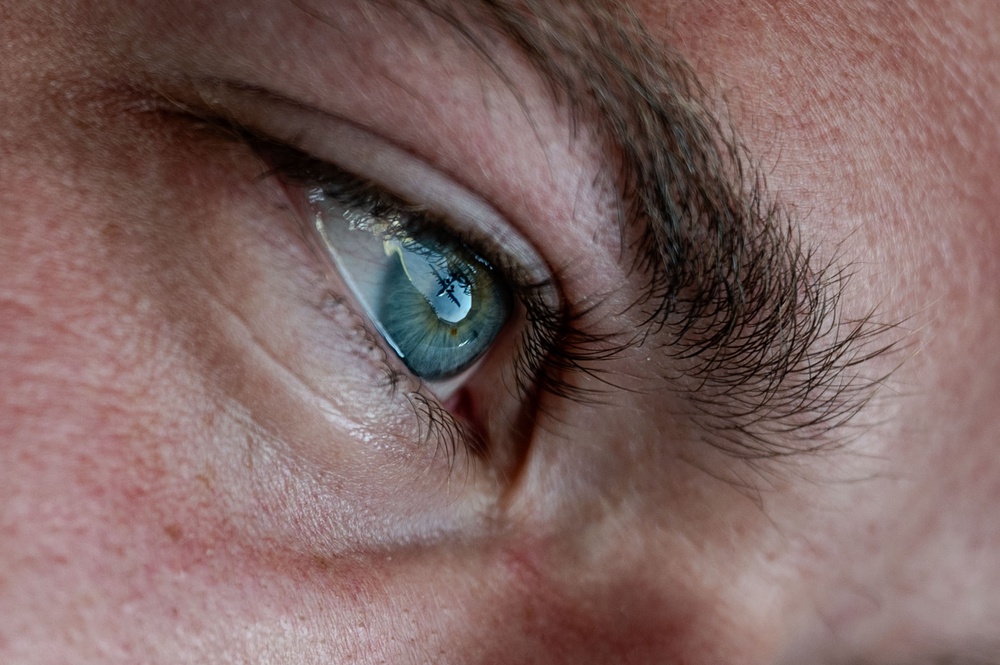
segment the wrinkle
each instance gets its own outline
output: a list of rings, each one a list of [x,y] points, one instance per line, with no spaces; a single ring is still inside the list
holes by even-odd
[[[307,394],[327,417],[336,417],[341,424],[353,430],[360,429],[363,423],[347,415],[351,411],[342,404],[333,400],[331,395],[326,393],[310,382],[285,361],[262,339],[255,332],[252,324],[235,308],[227,303],[221,296],[210,289],[205,289],[209,299],[219,311],[223,312],[232,323],[230,330],[237,329],[238,334],[251,343],[252,348],[256,350],[253,361],[248,361],[248,365],[257,360],[262,360],[283,379],[289,383],[298,392]]]

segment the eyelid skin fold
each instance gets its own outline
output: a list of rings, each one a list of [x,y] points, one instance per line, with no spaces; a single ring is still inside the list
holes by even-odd
[[[346,119],[308,107],[265,90],[236,84],[213,81],[204,84],[199,94],[212,112],[232,123],[240,133],[250,135],[251,142],[258,138],[274,147],[290,149],[312,159],[316,165],[329,165],[374,184],[400,201],[411,203],[448,222],[448,230],[461,238],[474,238],[492,253],[511,257],[526,276],[525,281],[539,284],[551,280],[552,271],[548,264],[497,209],[419,157]],[[546,296],[546,306],[559,307],[559,295],[553,288]]]

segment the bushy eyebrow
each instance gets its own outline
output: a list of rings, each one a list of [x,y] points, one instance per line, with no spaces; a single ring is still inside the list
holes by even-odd
[[[836,265],[836,256],[821,261],[801,239],[797,220],[767,193],[764,179],[733,129],[709,109],[707,93],[679,53],[654,40],[627,6],[607,0],[369,0],[372,5],[425,13],[445,22],[504,77],[493,56],[497,36],[516,46],[548,81],[557,100],[572,107],[578,120],[595,124],[615,153],[608,157],[620,194],[623,238],[629,239],[634,270],[647,278],[648,289],[635,303],[646,317],[646,334],[630,337],[632,344],[656,345],[673,360],[662,378],[691,404],[690,415],[701,425],[708,441],[731,454],[750,458],[775,457],[825,449],[843,440],[835,434],[863,409],[885,377],[868,370],[869,361],[895,347],[885,333],[894,326],[877,323],[873,312],[852,320],[843,316],[842,299],[850,269]],[[594,358],[607,357],[596,348]]]

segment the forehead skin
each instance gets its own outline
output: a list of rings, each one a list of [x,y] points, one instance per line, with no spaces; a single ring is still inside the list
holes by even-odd
[[[457,478],[432,453],[393,447],[405,424],[389,398],[376,400],[377,373],[341,348],[350,343],[304,303],[320,281],[287,218],[248,152],[145,109],[181,75],[237,76],[367,124],[495,203],[543,251],[588,257],[590,270],[568,280],[581,294],[625,277],[614,261],[614,233],[597,234],[609,192],[593,182],[603,156],[585,127],[572,136],[569,120],[515,49],[498,44],[498,57],[533,113],[510,112],[512,91],[482,61],[443,41],[431,49],[414,25],[341,2],[338,17],[360,28],[332,37],[294,3],[36,3],[0,3],[0,41],[8,48],[0,72],[0,332],[0,588],[0,660],[7,662],[705,663],[899,663],[956,654],[970,662],[997,662],[1000,470],[995,409],[1000,371],[998,198],[1000,17],[989,2],[915,3],[634,3],[653,37],[679,52],[729,113],[777,198],[793,209],[808,242],[853,268],[846,307],[903,323],[906,356],[841,452],[764,469],[705,454],[664,408],[666,396],[624,391],[605,405],[563,404],[564,430],[540,431],[521,475],[496,511],[498,482],[470,466]],[[411,89],[413,105],[399,105],[399,79]],[[642,375],[628,356],[616,368],[623,375]],[[343,55],[345,42],[371,49]]]

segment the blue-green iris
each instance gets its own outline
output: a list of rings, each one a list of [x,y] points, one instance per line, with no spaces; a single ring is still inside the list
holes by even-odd
[[[512,299],[509,290],[495,278],[492,267],[456,241],[432,239],[418,240],[410,235],[384,241],[385,251],[392,258],[381,282],[376,310],[379,326],[407,366],[418,376],[427,380],[439,380],[451,377],[466,369],[488,349],[510,316]]]

